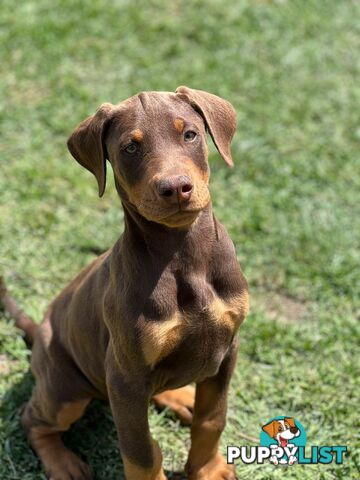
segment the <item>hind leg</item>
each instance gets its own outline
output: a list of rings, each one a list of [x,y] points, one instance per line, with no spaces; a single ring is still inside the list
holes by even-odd
[[[36,388],[32,397],[28,404],[26,405],[22,415],[22,424],[27,433],[30,444],[37,454],[41,461],[50,480],[91,480],[92,478],[89,467],[73,453],[67,449],[61,439],[60,432],[69,429],[70,425],[81,417],[90,399],[85,399],[59,404],[48,399],[44,403],[44,398],[40,399],[39,391]]]
[[[195,388],[189,385],[184,387],[172,390],[168,390],[156,395],[154,395],[152,399],[155,405],[160,409],[168,408],[173,411],[180,420],[184,425],[190,425],[192,421],[195,395]]]

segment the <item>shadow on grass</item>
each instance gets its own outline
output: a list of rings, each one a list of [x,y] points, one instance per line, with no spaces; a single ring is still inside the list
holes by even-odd
[[[122,462],[118,451],[117,436],[109,406],[98,400],[91,402],[84,415],[79,421],[75,423],[69,431],[63,434],[64,444],[89,464],[96,480],[125,480]],[[30,447],[20,424],[20,415],[22,406],[30,398],[32,389],[35,383],[30,370],[23,375],[21,379],[6,392],[0,407],[0,418],[2,418],[2,439],[0,448],[6,453],[3,457],[5,463],[0,469],[0,478],[4,467],[7,480],[21,480],[46,479],[45,474],[37,457]],[[166,471],[167,479],[172,480],[182,480],[186,478],[182,472],[174,472]]]

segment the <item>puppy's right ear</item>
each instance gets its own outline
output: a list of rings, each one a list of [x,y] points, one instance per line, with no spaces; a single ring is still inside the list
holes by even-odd
[[[104,103],[94,115],[81,122],[69,138],[67,144],[69,150],[71,154],[80,164],[91,172],[97,179],[100,197],[103,195],[106,183],[106,151],[104,143],[105,134],[115,106],[109,103]]]
[[[264,431],[272,438],[276,437],[275,436],[275,429],[277,422],[274,420],[269,423],[263,426],[262,429]]]

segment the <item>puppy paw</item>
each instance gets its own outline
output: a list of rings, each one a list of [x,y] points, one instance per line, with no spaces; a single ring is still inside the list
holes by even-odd
[[[48,465],[47,472],[48,478],[51,480],[94,480],[88,465],[81,460],[76,455],[71,452],[66,452],[66,454],[62,454],[59,458],[50,465]]]
[[[206,464],[200,468],[196,470],[191,467],[191,465],[187,465],[185,469],[188,475],[188,480],[237,480],[236,472],[234,465],[227,464],[226,459],[222,455],[218,454],[218,455]]]
[[[193,415],[192,413],[193,411],[195,395],[195,389],[191,386],[187,386],[173,390],[168,390],[159,394],[155,395],[152,400],[156,406],[160,409],[168,408],[173,411],[183,424],[187,425],[191,424]]]

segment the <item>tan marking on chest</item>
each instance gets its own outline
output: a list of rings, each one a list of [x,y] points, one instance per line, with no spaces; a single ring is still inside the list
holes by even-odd
[[[186,333],[186,329],[194,323],[189,315],[176,312],[173,316],[168,319],[160,321],[150,321],[146,322],[142,330],[141,341],[142,350],[146,364],[153,368],[160,360],[168,355],[174,350]],[[248,292],[245,291],[240,294],[230,299],[224,300],[216,296],[214,299],[204,311],[209,316],[208,321],[214,322],[218,325],[224,325],[230,330],[235,333],[247,314],[249,307],[249,299]]]
[[[147,365],[152,367],[173,350],[180,340],[183,323],[180,313],[176,312],[173,316],[166,320],[146,322],[142,333],[141,340],[143,354]]]
[[[216,297],[210,305],[209,308],[209,313],[212,319],[219,324],[223,325],[235,332],[243,321],[249,310],[249,293],[245,290],[240,294],[226,300]]]

